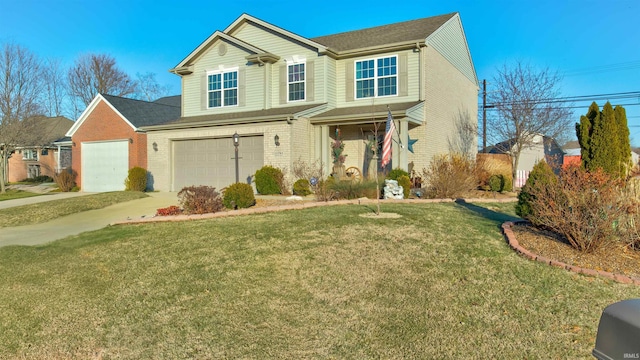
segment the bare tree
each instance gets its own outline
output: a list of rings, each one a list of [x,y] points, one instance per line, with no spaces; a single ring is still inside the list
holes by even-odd
[[[468,158],[474,157],[477,150],[478,128],[476,119],[471,117],[468,111],[464,110],[465,111],[460,110],[456,116],[454,125],[456,130],[454,135],[447,139],[450,154],[460,154]]]
[[[81,101],[84,106],[88,105],[98,93],[107,94],[117,96],[125,96],[136,93],[136,82],[130,78],[128,74],[119,69],[114,58],[105,54],[88,54],[78,58],[68,73],[69,90],[71,94]]]
[[[16,146],[32,143],[37,140],[30,138],[36,133],[34,129],[37,122],[30,120],[41,111],[39,106],[43,91],[42,66],[41,62],[35,55],[25,48],[14,44],[4,44],[0,50],[0,193],[6,193],[5,184],[8,159]]]
[[[523,150],[533,145],[535,136],[542,135],[556,139],[563,139],[572,128],[571,111],[566,107],[553,102],[560,95],[559,86],[561,79],[558,75],[547,68],[538,70],[527,64],[518,62],[512,67],[504,66],[499,70],[493,81],[495,89],[488,93],[489,102],[496,108],[496,116],[488,118],[488,132],[496,141],[505,144],[504,148],[497,150],[510,154],[512,161],[512,175],[515,183],[520,155]]]
[[[164,96],[168,96],[170,91],[170,87],[166,85],[161,85],[157,82],[156,78],[156,74],[151,72],[147,72],[143,74],[139,73],[136,74],[137,82],[137,87],[135,95],[137,99],[148,101],[154,101]]]
[[[43,84],[44,88],[43,97],[43,104],[45,114],[51,117],[63,115],[63,106],[66,102],[68,94],[63,71],[60,64],[60,61],[55,59],[47,59],[43,67]]]

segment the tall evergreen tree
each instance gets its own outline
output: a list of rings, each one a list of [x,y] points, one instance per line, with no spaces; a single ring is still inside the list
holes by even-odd
[[[626,114],[623,107],[618,106],[615,111],[608,101],[600,112],[598,105],[594,102],[590,107],[586,115],[581,116],[580,123],[576,124],[576,132],[581,148],[582,166],[590,171],[600,168],[607,173],[616,177],[625,177],[627,172],[630,156],[630,147],[629,132],[626,120]]]
[[[620,165],[620,172],[622,176],[627,176],[632,166],[631,153],[630,133],[627,120],[626,111],[623,107],[618,105],[614,109],[617,124],[619,139],[618,147],[619,146],[621,162]]]

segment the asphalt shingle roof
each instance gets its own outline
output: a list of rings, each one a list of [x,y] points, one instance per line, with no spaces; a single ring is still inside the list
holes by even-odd
[[[137,128],[144,126],[158,125],[166,123],[180,118],[181,114],[181,106],[167,105],[176,99],[168,100],[165,105],[164,101],[159,103],[155,102],[150,102],[119,97],[110,95],[102,94],[103,97],[112,105],[130,122]]]
[[[359,30],[312,38],[309,40],[322,44],[335,51],[339,52],[404,42],[415,41],[423,41],[430,35],[455,15],[457,13],[452,13],[443,15],[397,23]]]

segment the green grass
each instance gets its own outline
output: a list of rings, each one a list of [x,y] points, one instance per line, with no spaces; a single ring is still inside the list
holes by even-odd
[[[35,193],[24,191],[11,189],[7,189],[5,193],[4,194],[0,194],[0,201],[10,200],[24,198],[44,195],[42,194]]]
[[[43,223],[64,216],[90,210],[98,209],[119,203],[142,198],[149,196],[141,192],[130,192],[122,191],[120,192],[113,192],[96,194],[45,202],[14,207],[0,210],[0,228],[7,227]]]
[[[212,220],[109,227],[39,247],[0,247],[0,358],[103,359],[335,358],[339,359],[472,358],[590,358],[601,310],[608,304],[640,295],[640,288],[574,274],[522,258],[510,251],[498,229],[501,221],[513,218],[513,204],[447,204],[383,204],[382,211],[401,214],[399,219],[364,218],[358,215],[373,212],[374,206],[337,206]]]

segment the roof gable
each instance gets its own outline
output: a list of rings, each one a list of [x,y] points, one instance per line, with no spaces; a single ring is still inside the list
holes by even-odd
[[[265,51],[256,46],[243,41],[220,31],[216,31],[204,41],[194,50],[178,64],[175,68],[169,71],[174,72],[178,69],[190,65],[198,58],[202,55],[218,41],[222,40],[246,51],[250,54],[256,54],[265,53]]]
[[[139,127],[144,126],[159,125],[179,118],[181,114],[181,108],[178,106],[169,105],[125,98],[103,94],[98,94],[89,105],[74,124],[65,135],[71,137],[82,125],[101,101],[107,105],[129,126],[135,131],[139,130]]]
[[[324,45],[336,52],[341,53],[362,49],[400,43],[407,43],[424,42],[427,37],[437,30],[449,20],[458,13],[452,13],[443,15],[414,20],[380,26],[330,35],[312,38],[311,40]]]

